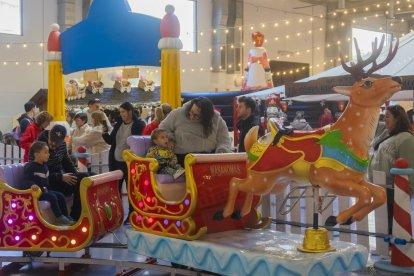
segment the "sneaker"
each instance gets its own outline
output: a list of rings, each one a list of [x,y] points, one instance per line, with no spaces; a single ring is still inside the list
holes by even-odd
[[[72,224],[71,225],[77,224],[75,223],[78,221],[75,220],[70,216],[66,216],[68,219]]]
[[[65,216],[63,215],[62,215],[57,218],[55,223],[58,225],[63,226],[68,226],[73,225],[72,220],[71,220]]]
[[[185,170],[184,169],[180,169],[176,171],[173,176],[174,180],[175,180],[181,176],[185,173]]]

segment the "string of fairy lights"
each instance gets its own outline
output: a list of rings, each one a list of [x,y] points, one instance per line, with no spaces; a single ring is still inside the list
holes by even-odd
[[[265,39],[264,47],[270,43],[274,43],[293,42],[294,39],[301,39],[307,36],[312,36],[318,32],[335,31],[339,28],[345,28],[349,25],[356,25],[373,17],[378,18],[389,14],[388,10],[379,10],[385,7],[390,7],[391,2],[380,2],[357,8],[347,9],[342,12],[340,18],[334,23],[330,23],[325,27],[319,27],[307,29],[303,29],[303,26],[318,19],[325,20],[326,16],[322,15],[314,16],[302,16],[296,19],[282,20],[237,26],[233,28],[227,28],[207,29],[198,32],[198,39],[203,39],[204,36],[221,34],[226,35],[233,31],[243,32],[245,30],[256,31],[260,31],[264,33],[271,28],[278,29],[289,27],[293,30],[302,29],[301,31],[295,31]],[[291,51],[283,55],[279,54],[275,55],[268,53],[270,59],[281,60],[285,61],[294,60],[301,56],[314,54],[314,53],[330,47],[339,47],[346,44],[352,44],[351,36],[346,38],[299,50]],[[8,42],[4,43],[0,43],[0,51],[13,50],[17,48],[26,49],[34,49],[36,48],[45,50],[46,42]],[[319,68],[323,66],[336,64],[339,60],[330,58],[308,67],[300,66],[291,69],[287,71],[279,71],[272,73],[278,76],[298,73],[302,71],[314,68]],[[40,60],[0,60],[0,66],[18,66],[22,65],[31,66],[42,66],[47,62]],[[394,1],[394,11],[399,12],[414,12],[413,0]],[[187,68],[181,68],[182,73],[213,71],[217,70],[221,71],[228,68],[205,66],[207,67]],[[219,50],[224,51],[228,48],[239,48],[252,47],[243,42],[238,43],[224,44],[219,44]],[[195,52],[185,52],[185,55],[200,56],[207,54],[211,55],[215,50],[211,47],[207,49],[199,49]],[[401,23],[405,23],[405,18],[397,20],[385,20],[385,26],[379,26],[378,30],[383,32],[387,25],[392,26]],[[351,16],[355,13],[367,13],[371,12],[370,16],[366,16],[358,20],[354,19],[347,19],[347,16]],[[235,69],[240,72],[245,65],[239,63]],[[331,18],[339,17],[339,12],[330,13]],[[160,70],[145,70],[157,74]],[[345,59],[348,60],[350,56],[344,55]],[[230,68],[234,65],[226,65]],[[411,17],[414,18],[414,13]]]

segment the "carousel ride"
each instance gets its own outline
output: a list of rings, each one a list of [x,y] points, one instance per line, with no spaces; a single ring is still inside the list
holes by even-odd
[[[251,129],[244,142],[248,153],[208,154],[188,154],[185,159],[185,177],[176,180],[157,174],[158,163],[155,159],[142,157],[151,142],[148,137],[130,137],[128,142],[132,149],[124,152],[123,156],[128,165],[128,196],[134,210],[130,218],[132,228],[126,230],[129,251],[142,255],[167,260],[171,262],[226,275],[279,275],[331,275],[338,272],[363,269],[367,261],[368,253],[365,247],[347,242],[329,240],[328,231],[319,226],[316,214],[313,226],[305,231],[305,235],[289,234],[267,229],[271,218],[263,218],[258,208],[261,197],[269,193],[282,193],[291,179],[301,183],[310,183],[315,195],[314,209],[317,214],[319,189],[323,187],[336,195],[355,197],[359,199],[353,206],[328,219],[325,225],[348,224],[363,219],[368,213],[383,204],[385,200],[385,192],[383,188],[363,180],[363,172],[366,168],[368,156],[366,141],[371,138],[375,130],[367,127],[356,133],[347,131],[369,120],[377,121],[379,107],[396,92],[401,89],[401,80],[397,78],[372,79],[369,75],[392,60],[398,48],[398,42],[390,51],[386,60],[377,65],[376,61],[384,45],[383,39],[378,46],[375,41],[372,56],[364,61],[358,51],[358,63],[348,67],[342,59],[343,67],[358,79],[351,89],[337,88],[336,92],[351,96],[350,104],[335,124],[312,132],[288,131],[273,121],[269,119],[269,133],[257,141],[257,129]],[[0,246],[2,250],[43,251],[78,251],[119,226],[124,215],[117,185],[121,175],[117,171],[86,178],[81,185],[81,194],[83,207],[81,218],[75,225],[68,227],[55,226],[43,219],[38,207],[39,189],[20,191],[2,182],[0,202],[2,236]],[[162,74],[161,102],[168,102],[174,107],[180,106],[179,63],[170,61],[178,59],[182,44],[178,37],[179,25],[172,7],[168,6],[166,10],[167,14],[161,22],[161,38],[158,45],[161,50]],[[64,119],[64,111],[58,103],[64,102],[62,64],[57,58],[49,62],[49,97],[48,110],[57,118]],[[95,0],[91,6],[92,10],[104,1]],[[371,64],[369,71],[363,69]]]

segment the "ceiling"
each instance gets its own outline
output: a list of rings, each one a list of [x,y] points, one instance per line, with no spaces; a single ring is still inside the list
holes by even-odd
[[[328,15],[339,14],[346,10],[349,16],[354,17],[362,17],[379,15],[385,16],[389,19],[394,19],[399,20],[403,19],[407,21],[412,22],[414,19],[412,16],[414,15],[414,0],[399,0],[401,1],[391,0],[386,1],[378,0],[300,0],[298,1],[303,2],[309,6],[317,5],[321,5],[327,7],[327,11]],[[354,8],[356,11],[352,12]]]

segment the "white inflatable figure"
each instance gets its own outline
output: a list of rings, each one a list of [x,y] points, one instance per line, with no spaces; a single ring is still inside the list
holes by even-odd
[[[248,66],[245,70],[245,73],[242,87],[242,91],[256,90],[260,89],[269,88],[273,87],[272,75],[269,64],[266,49],[262,47],[264,40],[264,35],[259,32],[254,32],[252,36],[254,47],[250,49],[249,53]]]

